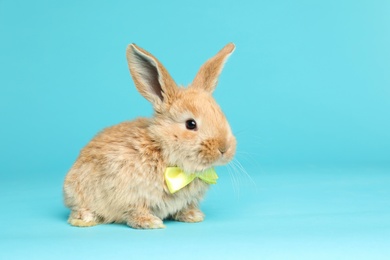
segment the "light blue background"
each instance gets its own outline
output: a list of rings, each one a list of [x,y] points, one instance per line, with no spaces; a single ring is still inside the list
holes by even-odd
[[[390,1],[382,1],[130,1],[20,1],[0,0],[0,191],[0,258],[86,258],[125,257],[133,259],[152,258],[226,258],[236,259],[240,256],[255,259],[390,259]],[[150,105],[136,92],[126,64],[125,51],[127,44],[134,42],[154,54],[166,66],[178,84],[189,84],[202,63],[230,41],[236,43],[236,50],[225,66],[215,96],[228,117],[239,143],[237,157],[251,177],[241,171],[231,172],[225,167],[219,168],[220,182],[212,188],[202,206],[207,216],[206,221],[198,224],[168,222],[166,230],[150,231],[136,231],[121,225],[105,225],[87,229],[72,228],[66,224],[68,211],[62,204],[61,190],[63,178],[83,146],[102,128],[139,116],[149,116],[152,112]]]

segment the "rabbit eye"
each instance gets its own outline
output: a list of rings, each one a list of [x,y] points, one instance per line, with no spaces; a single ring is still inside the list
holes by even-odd
[[[196,121],[194,119],[190,119],[186,121],[186,128],[189,130],[196,130],[197,126]]]

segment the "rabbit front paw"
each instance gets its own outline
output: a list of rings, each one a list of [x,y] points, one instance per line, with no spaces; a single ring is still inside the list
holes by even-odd
[[[129,226],[136,229],[158,229],[165,228],[165,225],[164,225],[162,220],[159,218],[149,213],[150,214],[140,214],[138,215],[132,214],[132,216],[128,219],[127,224]]]
[[[77,211],[72,211],[69,217],[68,222],[70,225],[80,227],[89,227],[94,226],[99,224],[99,223],[96,219],[95,215],[91,212],[87,210],[81,210]]]
[[[180,211],[172,216],[174,220],[180,221],[183,222],[195,223],[196,222],[201,222],[203,221],[205,216],[203,212],[197,208],[191,207]]]

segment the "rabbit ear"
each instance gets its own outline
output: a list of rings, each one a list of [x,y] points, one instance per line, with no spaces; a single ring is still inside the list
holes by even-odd
[[[129,68],[131,75],[138,90],[147,100],[151,102],[156,110],[159,111],[163,103],[171,103],[177,87],[176,84],[162,64],[151,54],[134,44],[130,44],[127,48],[126,54]]]
[[[222,49],[213,57],[206,62],[200,69],[190,87],[197,88],[201,88],[209,92],[213,92],[217,84],[219,76],[223,68],[224,64],[235,49],[235,45],[233,43],[229,43]]]

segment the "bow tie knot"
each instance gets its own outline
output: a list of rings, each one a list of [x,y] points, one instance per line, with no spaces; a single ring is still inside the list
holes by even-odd
[[[198,178],[205,182],[209,184],[216,184],[218,177],[214,169],[212,168],[211,168],[199,173],[193,173],[189,174],[184,172],[181,168],[177,167],[167,167],[164,174],[165,180],[168,188],[171,193],[172,194],[176,192],[191,183],[194,179]]]

